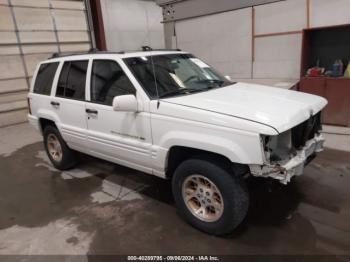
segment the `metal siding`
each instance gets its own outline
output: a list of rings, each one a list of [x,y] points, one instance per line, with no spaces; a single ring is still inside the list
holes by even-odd
[[[251,78],[252,56],[251,50],[252,22],[251,18],[252,14],[252,7],[239,10],[221,13],[213,15],[200,17],[192,19],[178,21],[175,23],[177,40],[177,48],[190,52],[204,60],[209,64],[216,68],[225,75],[229,75],[233,78]],[[225,29],[224,31],[218,30],[220,28]],[[231,28],[228,30],[225,28]]]
[[[163,21],[166,22],[171,21],[191,18],[201,16],[223,12],[245,8],[274,2],[285,1],[283,0],[234,0],[236,1],[228,0],[215,0],[215,4],[213,0],[198,0],[176,1],[158,1],[156,2],[163,7]]]
[[[164,48],[164,31],[162,21],[162,9],[152,1],[134,0],[105,0],[101,2],[101,9],[103,16],[107,49],[113,51],[119,51],[140,50],[142,46],[150,46],[153,48]]]

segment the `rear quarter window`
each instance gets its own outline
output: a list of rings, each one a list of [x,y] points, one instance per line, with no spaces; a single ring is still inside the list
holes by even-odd
[[[33,92],[39,94],[46,95],[50,95],[54,77],[59,64],[58,62],[52,62],[54,63],[49,63],[41,64],[36,78],[35,81],[34,88]]]

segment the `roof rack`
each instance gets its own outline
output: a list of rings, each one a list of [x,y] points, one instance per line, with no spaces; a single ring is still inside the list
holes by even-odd
[[[89,54],[124,54],[127,52],[123,51],[114,52],[110,51],[100,51],[99,49],[95,48],[91,48],[88,52],[76,53],[64,53],[64,54],[56,52],[52,54],[52,56],[48,59],[52,59],[62,57],[75,56]],[[148,51],[183,51],[180,49],[152,49],[151,47],[147,46],[142,46],[142,50],[141,51],[145,52]],[[139,52],[140,50],[136,50],[134,51],[127,51],[130,52]]]
[[[59,53],[53,53],[51,57],[48,58],[51,59],[63,57],[74,56],[90,54],[123,54],[126,52],[122,51],[117,52],[107,51],[100,51],[97,49],[93,50],[89,50],[88,52],[74,53],[63,53],[65,54]]]
[[[176,48],[178,49],[154,49],[149,46],[142,46],[142,51],[181,51],[183,50]]]

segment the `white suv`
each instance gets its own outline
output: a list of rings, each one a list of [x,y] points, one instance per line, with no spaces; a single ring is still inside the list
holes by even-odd
[[[321,135],[320,112],[328,102],[324,99],[314,95],[251,84],[232,82],[201,60],[188,53],[179,51],[146,51],[129,53],[112,53],[92,52],[85,54],[56,57],[40,62],[34,75],[28,99],[30,112],[28,118],[43,134],[45,148],[52,163],[57,169],[63,170],[75,167],[77,151],[164,178],[171,179],[174,198],[181,214],[192,225],[210,234],[221,235],[229,233],[240,224],[246,215],[249,204],[249,197],[243,177],[247,174],[257,177],[271,177],[285,184],[294,176],[301,175],[305,164],[318,152],[322,150],[324,140]]]

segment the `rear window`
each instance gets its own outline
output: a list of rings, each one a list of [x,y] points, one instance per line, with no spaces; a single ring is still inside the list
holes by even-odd
[[[56,96],[68,98],[78,100],[85,100],[85,85],[88,61],[68,61],[64,63],[59,79],[57,89]]]
[[[54,77],[58,66],[59,65],[58,61],[53,63],[49,63],[41,64],[35,81],[34,88],[34,93],[45,95],[50,95]]]

